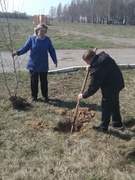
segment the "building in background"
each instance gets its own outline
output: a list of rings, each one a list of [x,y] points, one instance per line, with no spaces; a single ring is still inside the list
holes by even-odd
[[[50,25],[50,15],[36,15],[35,14],[33,23],[36,27],[39,23],[43,23],[47,25]]]

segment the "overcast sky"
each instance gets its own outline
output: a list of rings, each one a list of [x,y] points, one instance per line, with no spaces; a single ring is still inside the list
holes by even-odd
[[[25,12],[29,15],[44,14],[49,14],[50,8],[51,6],[56,7],[58,6],[61,1],[62,6],[64,6],[66,4],[70,4],[71,2],[71,0],[62,0],[62,3],[61,0],[2,0],[3,2],[6,1],[8,9],[7,11],[10,12],[17,11],[21,12]]]

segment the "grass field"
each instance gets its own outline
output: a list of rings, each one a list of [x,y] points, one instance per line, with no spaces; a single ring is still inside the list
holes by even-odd
[[[44,104],[40,90],[38,102],[31,102],[29,76],[28,72],[21,72],[18,96],[26,99],[30,106],[25,109],[15,109],[11,106],[3,79],[3,74],[0,72],[0,180],[135,180],[135,113],[134,109],[135,105],[135,93],[134,89],[135,83],[135,77],[134,79],[135,69],[128,69],[121,69],[125,80],[125,86],[120,95],[121,115],[126,128],[126,132],[121,132],[114,130],[111,126],[107,134],[95,132],[91,127],[100,124],[101,112],[101,97],[100,90],[93,96],[80,102],[80,107],[84,108],[88,107],[95,112],[95,116],[87,121],[79,131],[72,134],[70,132],[70,122],[73,117],[66,114],[66,112],[72,112],[76,106],[77,100],[77,96],[80,92],[84,78],[86,72],[82,69],[77,72],[48,74],[49,86],[49,96],[51,100],[48,104]],[[101,48],[106,47],[111,47],[114,45],[109,43],[94,40],[90,41],[86,38],[60,33],[60,30],[66,28],[70,30],[90,32],[92,33],[117,37],[134,38],[135,36],[134,26],[117,26],[115,25],[107,26],[91,24],[74,24],[56,23],[52,22],[48,34],[51,38],[56,49],[73,49],[85,48],[97,46]],[[20,20],[15,21],[10,20],[10,26],[14,43],[14,49],[18,49],[23,45],[30,34],[33,34],[33,26],[32,21]],[[14,73],[6,73],[6,78],[11,91],[14,90]],[[2,29],[0,29],[1,33],[1,41],[0,50],[7,50],[2,40]],[[51,26],[57,26],[59,30],[51,30]]]
[[[135,27],[134,26],[126,25],[112,25],[104,24],[82,23],[67,23],[61,22],[63,23],[53,22],[52,25],[57,27],[57,29],[62,30],[68,30],[80,32],[90,33],[94,35],[102,35],[114,37],[125,38],[135,38],[135,30],[134,32]]]
[[[29,78],[27,72],[21,74],[21,82],[19,92],[19,96],[26,99],[32,106],[27,109],[21,110],[13,109],[10,105],[4,85],[0,86],[0,149],[0,180],[57,180],[55,179],[63,180],[134,180],[135,174],[135,113],[134,109],[135,105],[135,96],[134,87],[135,81],[134,77],[135,69],[123,69],[122,71],[125,81],[125,86],[120,95],[121,112],[124,123],[127,128],[126,132],[119,132],[110,127],[109,134],[97,133],[91,127],[100,123],[101,114],[100,107],[101,96],[100,91],[90,98],[81,101],[80,106],[84,108],[88,107],[95,111],[95,117],[89,119],[82,129],[78,132],[71,134],[69,128],[62,132],[58,127],[59,123],[67,124],[72,119],[62,113],[58,114],[57,111],[61,111],[65,110],[70,111],[76,107],[77,96],[80,91],[85,74],[85,70],[80,70],[76,72],[49,74],[49,96],[51,100],[49,104],[45,104],[42,100],[41,94],[39,91],[39,100],[36,102],[32,102],[30,96]],[[32,125],[32,123],[40,123],[41,126],[37,127]],[[7,78],[10,84],[11,75],[8,74]],[[0,77],[2,81],[2,74],[0,74]]]
[[[107,25],[97,24],[71,23],[67,23],[51,22],[51,25],[48,25],[48,31],[47,35],[50,36],[51,39],[56,50],[57,49],[82,49],[82,48],[86,49],[92,47],[106,48],[107,47],[114,47],[113,43],[106,42],[105,38],[103,41],[92,38],[77,36],[79,35],[74,35],[69,33],[65,33],[65,32],[61,30],[65,30],[79,32],[90,33],[94,35],[94,36],[99,35],[104,35],[113,37],[130,38],[135,38],[135,35],[134,26],[116,25]],[[33,35],[34,31],[33,19],[29,20],[19,20],[21,19],[15,20],[9,19],[9,22],[10,34],[9,36],[8,29],[8,25],[6,21],[2,19],[0,21],[1,26],[0,27],[0,42],[1,40],[0,49],[1,51],[6,50],[8,50],[7,46],[5,46],[5,41],[7,45],[11,44],[11,38],[13,45],[13,49],[19,49],[26,41],[29,35]],[[51,27],[58,27],[53,29]],[[4,37],[6,37],[6,41],[5,39]]]

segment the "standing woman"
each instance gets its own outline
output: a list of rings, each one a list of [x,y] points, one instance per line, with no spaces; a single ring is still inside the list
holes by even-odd
[[[40,23],[35,29],[35,35],[30,36],[23,47],[20,49],[12,53],[12,57],[16,56],[17,55],[19,56],[26,53],[30,50],[31,51],[28,60],[27,69],[28,69],[30,74],[31,92],[32,100],[35,101],[37,100],[38,94],[38,80],[40,77],[41,91],[42,95],[46,103],[47,102],[49,101],[48,94],[48,82],[47,77],[49,68],[48,57],[48,51],[55,65],[56,68],[58,64],[55,50],[49,37],[47,36],[46,35],[48,27],[44,24]]]

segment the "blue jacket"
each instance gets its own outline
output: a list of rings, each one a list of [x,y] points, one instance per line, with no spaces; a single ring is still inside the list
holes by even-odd
[[[48,51],[54,63],[57,62],[57,58],[56,55],[55,50],[49,37],[47,36],[43,39],[42,40],[38,38],[39,37],[32,35],[34,36],[30,36],[23,47],[17,51],[17,55],[19,56],[26,53],[30,50],[30,55],[28,59],[27,69],[32,71],[39,72],[46,72],[49,70],[48,55]]]

